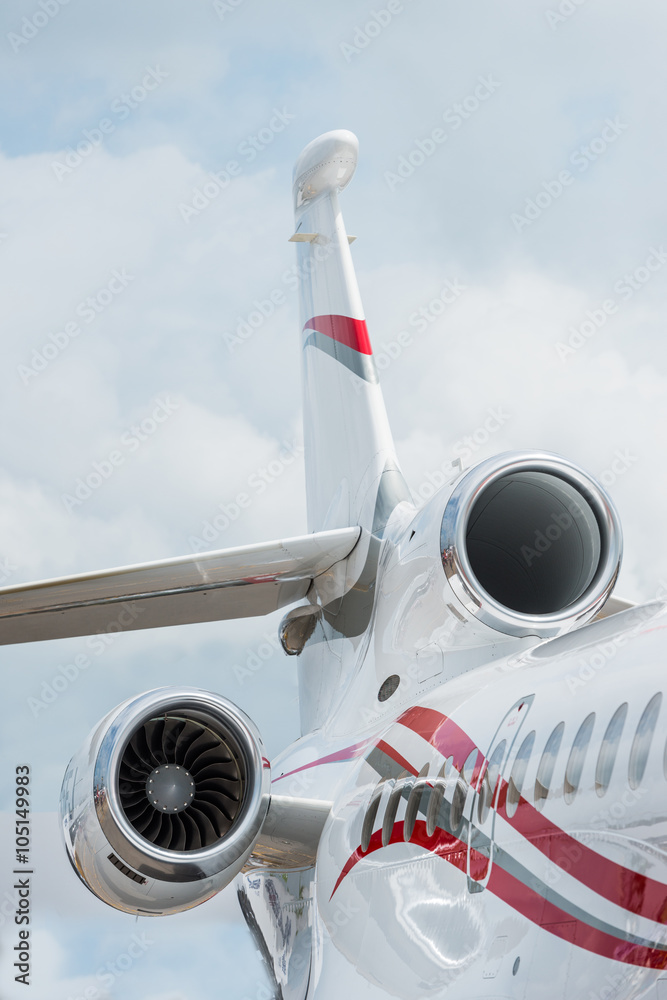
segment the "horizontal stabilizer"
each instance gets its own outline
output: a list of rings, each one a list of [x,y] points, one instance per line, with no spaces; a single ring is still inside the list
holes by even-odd
[[[283,540],[209,552],[32,583],[0,588],[0,645],[68,637],[264,615],[304,598],[313,580],[350,555],[362,532],[358,527],[348,527]]]
[[[313,243],[317,241],[321,234],[315,233],[311,233],[297,232],[289,238],[288,242],[294,242]],[[356,236],[347,234],[347,239],[350,244],[356,240]]]

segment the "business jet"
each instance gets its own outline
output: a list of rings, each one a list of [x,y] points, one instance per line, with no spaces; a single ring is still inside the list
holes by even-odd
[[[302,736],[270,763],[253,721],[222,695],[188,687],[151,690],[112,709],[68,765],[61,793],[62,831],[73,870],[100,900],[129,914],[166,915],[199,905],[235,880],[244,915],[264,958],[276,996],[288,1000],[423,998],[455,1000],[591,998],[667,997],[667,707],[662,691],[667,653],[667,605],[660,597],[639,607],[612,595],[621,560],[621,528],[613,503],[601,485],[575,463],[545,452],[507,452],[466,469],[453,464],[449,480],[424,504],[416,506],[395,454],[338,199],[355,172],[359,144],[352,132],[329,131],[306,146],[296,163],[293,186],[301,309],[308,534],[298,537],[18,586],[0,590],[0,642],[9,643],[263,615],[285,607],[279,635],[285,653],[297,658]]]

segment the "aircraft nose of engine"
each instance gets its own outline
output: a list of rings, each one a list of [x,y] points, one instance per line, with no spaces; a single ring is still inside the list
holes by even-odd
[[[326,191],[342,190],[350,181],[356,168],[358,156],[358,139],[351,131],[342,129],[324,133],[309,143],[301,153],[295,164],[293,190],[296,208],[320,194]]]

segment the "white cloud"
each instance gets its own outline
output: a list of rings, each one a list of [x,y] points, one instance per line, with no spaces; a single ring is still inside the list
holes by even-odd
[[[247,0],[221,22],[211,4],[118,3],[103,10],[73,1],[29,45],[3,62],[4,150],[0,163],[0,248],[4,307],[0,500],[0,555],[16,566],[13,579],[25,579],[187,552],[190,541],[300,429],[300,390],[296,300],[283,276],[292,263],[290,169],[301,145],[328,127],[352,127],[360,135],[362,160],[342,206],[350,229],[361,237],[353,249],[377,354],[406,329],[415,339],[381,374],[400,459],[414,487],[482,425],[489,407],[504,406],[511,416],[472,455],[473,461],[503,449],[543,448],[560,452],[598,474],[608,471],[618,449],[637,458],[608,486],[624,521],[627,553],[619,591],[632,598],[649,598],[667,571],[664,517],[667,350],[663,333],[665,267],[630,298],[572,355],[561,360],[555,348],[614,292],[614,283],[641,266],[664,232],[664,5],[646,2],[641,19],[620,0],[584,5],[554,32],[544,16],[549,5],[504,4],[480,17],[470,4],[407,2],[399,20],[347,64],[340,49],[368,14],[350,0],[324,8],[301,1],[286,10],[264,0]],[[228,693],[256,718],[272,755],[297,734],[295,663],[277,654],[244,685],[234,673],[281,616],[265,622],[251,620],[124,635],[46,711],[34,717],[27,704],[80,647],[79,639],[3,650],[4,694],[12,709],[3,730],[2,759],[33,761],[38,809],[55,810],[63,766],[98,718],[129,694],[160,684],[194,684]],[[306,526],[301,457],[214,540],[222,546],[299,533]],[[141,1000],[205,996],[210,957],[187,966],[179,923],[130,981]],[[60,496],[106,456],[160,394],[172,395],[180,407],[84,504],[67,513]],[[158,63],[170,76],[112,135],[59,182],[52,163],[107,112],[113,99]],[[383,175],[489,73],[502,87],[392,194]],[[532,225],[517,233],[509,218],[616,115],[629,127]],[[74,996],[93,973],[76,968],[72,935],[46,922],[39,933],[43,975]],[[231,932],[233,897],[229,894],[189,915],[210,951],[247,947],[247,976],[260,976],[245,931]],[[72,880],[54,833],[48,843],[59,860],[50,898],[70,892],[109,947],[100,963],[118,953],[123,941],[107,929],[121,926]],[[274,288],[285,292],[285,303],[236,351],[224,340]],[[17,372],[68,323],[80,320],[82,332],[26,385]],[[242,173],[186,224],[179,209],[234,157]],[[252,163],[239,154],[239,143],[268,122],[276,106],[296,116]],[[105,288],[118,268],[134,277],[90,325],[77,314],[78,305]],[[422,330],[409,318],[457,279],[467,290]],[[36,8],[27,2],[4,12],[0,41]],[[151,981],[177,955],[188,982]],[[238,980],[224,994],[236,1000],[246,987]]]

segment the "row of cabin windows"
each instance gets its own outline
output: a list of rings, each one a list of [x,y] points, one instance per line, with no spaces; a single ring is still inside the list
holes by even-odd
[[[651,699],[644,710],[637,726],[631,747],[628,764],[628,781],[632,789],[638,788],[643,778],[662,700],[662,693],[657,693]],[[614,713],[604,733],[597,759],[595,774],[595,787],[598,795],[603,796],[609,787],[628,711],[628,703],[623,703]],[[595,721],[594,711],[585,718],[575,736],[566,764],[563,788],[565,803],[572,803],[577,793]],[[550,790],[558,754],[560,750],[565,726],[561,721],[550,734],[538,765],[534,790],[534,801],[537,808],[542,808]],[[516,812],[523,789],[529,762],[533,752],[536,735],[534,729],[523,740],[514,761],[508,784],[506,811],[510,818]],[[488,810],[485,791],[494,789],[505,748],[504,740],[492,754],[480,798],[480,821]],[[662,765],[667,778],[667,744]]]

